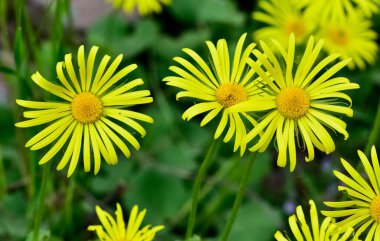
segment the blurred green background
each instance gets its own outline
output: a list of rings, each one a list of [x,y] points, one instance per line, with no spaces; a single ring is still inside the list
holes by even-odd
[[[139,67],[128,79],[141,76],[154,97],[154,103],[134,109],[153,116],[155,123],[147,126],[147,136],[141,140],[142,150],[133,152],[129,161],[120,155],[119,164],[115,167],[103,164],[98,175],[84,173],[82,166],[78,167],[72,178],[66,179],[66,170],[60,172],[54,171],[58,162],[52,162],[40,240],[68,240],[72,241],[95,240],[94,234],[87,231],[87,225],[99,223],[95,213],[95,205],[99,205],[113,213],[117,201],[127,211],[135,204],[148,210],[144,223],[156,225],[162,224],[167,227],[160,232],[155,240],[182,240],[185,232],[193,181],[214,132],[216,122],[201,129],[199,117],[187,123],[181,119],[182,112],[192,104],[193,100],[179,102],[175,100],[176,89],[164,86],[161,79],[171,74],[167,68],[173,64],[172,57],[185,55],[180,50],[185,47],[193,49],[205,58],[208,54],[204,41],[209,40],[215,42],[220,38],[226,38],[229,46],[233,48],[242,33],[247,32],[252,41],[252,32],[261,25],[253,21],[251,15],[257,4],[255,0],[175,0],[159,14],[143,18],[135,14],[128,15],[113,9],[101,0],[25,0],[0,0],[0,128],[0,241],[28,240],[35,216],[33,209],[40,185],[42,169],[37,162],[45,150],[34,152],[24,148],[24,143],[41,128],[15,129],[14,123],[21,120],[22,109],[15,104],[16,98],[42,100],[50,98],[29,79],[37,69],[47,80],[56,81],[55,64],[62,60],[65,53],[76,53],[79,45],[84,44],[87,52],[93,44],[100,47],[99,55],[108,54],[114,58],[121,53],[125,55],[121,67],[135,62]],[[356,151],[365,147],[375,119],[380,90],[380,61],[363,72],[345,70],[340,73],[361,85],[361,89],[349,92],[353,99],[354,118],[344,118],[350,137],[346,142],[339,133],[331,133],[337,145],[335,152],[328,156],[318,152],[314,161],[307,164],[303,161],[304,152],[299,153],[297,167],[294,173],[276,166],[277,153],[274,144],[257,158],[246,195],[229,240],[248,241],[256,240],[265,241],[273,240],[275,230],[287,228],[287,217],[292,214],[298,204],[307,205],[309,199],[314,199],[321,210],[324,206],[321,201],[338,199],[337,180],[332,174],[332,170],[340,167],[339,157],[343,157],[353,163],[359,162]],[[237,190],[242,170],[242,161],[249,157],[247,152],[241,159],[238,154],[232,152],[232,144],[219,143],[218,150],[203,187],[195,231],[204,240],[217,240],[225,224]],[[373,17],[375,31],[380,29],[380,20],[378,15]]]

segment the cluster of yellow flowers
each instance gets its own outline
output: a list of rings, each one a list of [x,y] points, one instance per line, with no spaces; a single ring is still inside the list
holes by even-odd
[[[346,124],[334,114],[352,116],[351,101],[350,97],[340,91],[359,88],[359,84],[351,83],[346,77],[333,77],[337,72],[349,63],[351,59],[346,59],[334,64],[330,64],[338,58],[338,54],[331,55],[318,62],[317,59],[323,46],[323,41],[314,42],[314,37],[310,38],[299,65],[295,64],[295,36],[291,33],[287,50],[278,41],[272,41],[281,54],[278,58],[272,49],[264,42],[260,42],[263,52],[256,49],[254,42],[243,49],[245,33],[238,42],[231,65],[226,40],[219,40],[216,47],[210,42],[206,42],[212,58],[211,67],[196,53],[188,49],[183,50],[196,62],[196,66],[184,59],[179,57],[173,59],[184,67],[171,66],[170,70],[179,75],[164,78],[167,84],[183,89],[177,94],[177,98],[188,97],[195,98],[201,102],[194,105],[184,112],[183,119],[188,120],[197,115],[208,112],[201,122],[202,126],[221,115],[220,121],[215,133],[215,139],[219,138],[227,128],[223,141],[227,142],[235,135],[234,146],[235,151],[240,147],[241,155],[245,151],[247,143],[254,143],[248,150],[264,152],[275,136],[279,153],[277,163],[281,167],[285,166],[289,156],[291,172],[296,167],[296,143],[303,142],[308,151],[307,161],[314,160],[314,146],[327,154],[331,153],[335,148],[334,142],[324,125],[329,127],[344,135],[347,140]],[[327,72],[321,73],[328,65],[332,65]],[[336,102],[337,98],[343,102]]]
[[[255,35],[259,40],[260,51],[254,42],[245,47],[246,34],[241,35],[231,58],[226,40],[220,39],[215,46],[210,40],[206,42],[211,58],[210,64],[190,48],[182,49],[192,60],[179,57],[173,59],[179,65],[168,68],[175,74],[162,79],[166,84],[180,89],[176,98],[192,98],[198,101],[181,115],[184,121],[205,113],[200,125],[203,126],[218,118],[218,123],[214,136],[215,140],[223,136],[224,143],[233,140],[233,149],[243,155],[247,149],[252,152],[264,152],[274,139],[278,150],[277,165],[283,167],[289,164],[291,172],[295,169],[297,158],[297,145],[307,149],[306,161],[314,160],[314,147],[328,154],[334,151],[335,145],[327,127],[347,137],[346,124],[340,117],[353,115],[351,97],[341,91],[360,88],[358,84],[352,83],[345,77],[335,76],[344,66],[364,68],[365,62],[372,63],[377,49],[374,40],[377,36],[370,28],[370,23],[366,18],[378,9],[372,0],[343,2],[339,0],[297,1],[269,0],[260,2],[261,12],[254,13],[254,18],[271,25],[258,30]],[[45,102],[26,100],[16,100],[17,104],[30,110],[24,112],[25,121],[17,123],[18,128],[50,124],[30,139],[25,145],[32,150],[39,150],[51,144],[52,146],[40,161],[40,165],[50,161],[61,150],[66,149],[56,169],[61,170],[69,163],[68,176],[72,176],[82,156],[85,173],[89,172],[93,161],[95,175],[99,172],[102,158],[107,164],[115,165],[118,161],[115,145],[128,159],[131,154],[129,145],[138,151],[140,143],[126,128],[132,129],[144,137],[146,131],[139,122],[154,123],[150,116],[130,110],[132,106],[152,103],[153,99],[149,90],[134,90],[145,82],[139,78],[121,84],[122,79],[138,67],[134,63],[117,71],[123,58],[120,54],[109,65],[110,56],[104,56],[99,63],[95,64],[98,47],[91,47],[86,61],[84,46],[79,46],[76,63],[79,69],[74,68],[71,54],[65,55],[64,61],[57,63],[56,68],[59,84],[47,80],[38,72],[32,75],[32,81],[59,99]],[[352,237],[355,228],[354,240],[358,240],[361,234],[369,228],[365,241],[380,240],[380,167],[375,147],[371,151],[372,165],[363,153],[359,151],[359,156],[369,179],[369,183],[346,161],[342,159],[342,163],[350,177],[336,170],[335,175],[347,186],[340,186],[339,190],[347,193],[352,201],[326,202],[327,206],[344,210],[321,212],[327,216],[320,224],[316,206],[311,199],[310,206],[311,230],[300,205],[295,214],[289,218],[289,225],[296,240],[319,241],[337,240],[344,241]],[[164,226],[146,226],[140,229],[146,211],[139,212],[137,206],[133,206],[126,229],[121,208],[117,203],[116,220],[97,205],[96,212],[102,225],[92,225],[87,228],[96,232],[101,241],[151,241]],[[158,12],[162,9],[158,1],[140,1],[138,7],[141,14],[147,14],[150,10]],[[135,8],[134,1],[113,1],[128,11]],[[274,236],[278,241],[292,240],[278,230]],[[296,49],[299,43],[306,43],[298,60]],[[324,57],[319,57],[324,48],[331,53]],[[348,217],[336,223],[334,218]],[[317,39],[308,36],[316,32]],[[356,8],[361,8],[363,16],[358,12]]]
[[[287,1],[277,0],[260,0],[259,5],[260,11],[253,12],[252,17],[257,20],[267,25],[253,33],[255,40],[264,40],[275,39],[285,45],[288,38],[291,33],[295,33],[296,44],[304,44],[310,35],[314,34],[317,39],[324,39],[325,43],[325,49],[329,54],[340,53],[341,59],[350,58],[354,60],[347,65],[351,69],[357,68],[364,69],[367,63],[372,64],[375,62],[378,49],[376,42],[377,36],[376,32],[371,29],[372,23],[370,18],[372,14],[378,12],[378,6],[375,0],[291,0]]]

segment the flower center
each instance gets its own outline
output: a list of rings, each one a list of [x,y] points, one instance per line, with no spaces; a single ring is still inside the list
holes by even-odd
[[[329,36],[330,38],[335,44],[340,45],[346,45],[348,43],[349,39],[348,33],[343,29],[339,28],[333,28],[329,30]]]
[[[307,112],[309,108],[310,104],[310,100],[308,94],[302,89],[298,87],[287,87],[283,89],[282,89],[278,95],[276,100],[277,104],[277,107],[280,113],[285,117],[291,119],[297,119],[305,115]]]
[[[370,211],[372,216],[376,221],[378,223],[380,223],[380,195],[379,195],[377,196],[376,196],[374,200],[371,203],[370,207]]]
[[[306,29],[305,25],[302,20],[298,19],[293,19],[295,20],[289,21],[289,22],[285,24],[285,30],[289,35],[293,32],[296,38],[297,39],[302,38],[305,34],[306,33]]]
[[[227,108],[240,102],[247,100],[247,93],[245,89],[242,86],[228,83],[222,85],[217,89],[216,94],[216,98],[219,103],[226,108]]]
[[[101,99],[100,101],[99,97],[92,93],[88,92],[82,92],[84,93],[80,93],[75,96],[71,103],[71,107],[72,113],[74,117],[77,121],[82,123],[85,124],[92,123],[99,119],[103,113]]]

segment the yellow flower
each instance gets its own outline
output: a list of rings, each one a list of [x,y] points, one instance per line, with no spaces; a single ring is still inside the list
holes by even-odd
[[[320,26],[320,30],[317,37],[321,38],[325,40],[325,48],[330,54],[335,53],[340,53],[342,60],[349,57],[354,60],[347,65],[351,70],[356,66],[361,69],[365,69],[365,63],[374,64],[377,55],[378,47],[376,42],[377,36],[376,32],[371,30],[371,21],[363,18],[360,12],[352,11],[344,18],[339,20],[326,22]]]
[[[64,168],[70,160],[70,165],[68,171],[68,177],[72,174],[76,167],[81,153],[83,153],[84,171],[89,172],[91,168],[91,159],[94,159],[94,173],[97,174],[100,168],[102,155],[108,164],[114,165],[119,161],[114,147],[115,143],[127,158],[130,157],[130,151],[122,139],[129,143],[136,149],[140,148],[139,143],[131,133],[123,128],[120,124],[125,124],[144,136],[146,131],[136,120],[152,123],[153,119],[146,115],[126,109],[128,107],[140,104],[151,103],[153,100],[148,90],[132,91],[135,87],[143,84],[143,79],[136,79],[115,88],[120,80],[137,68],[137,64],[132,64],[115,73],[124,56],[120,55],[107,67],[111,56],[104,56],[100,63],[96,73],[93,73],[95,58],[99,47],[92,47],[86,64],[83,45],[78,49],[78,70],[73,69],[72,54],[66,54],[64,62],[59,62],[56,66],[57,75],[60,82],[59,85],[48,81],[37,72],[31,77],[34,82],[42,88],[60,99],[56,101],[41,102],[24,100],[15,100],[19,105],[33,110],[24,112],[24,117],[30,119],[16,124],[17,127],[30,127],[50,123],[47,127],[30,139],[25,145],[32,150],[38,150],[54,142],[55,143],[39,162],[39,164],[44,164],[54,157],[62,149],[66,151],[56,169],[60,170]],[[79,72],[79,82],[77,77]]]
[[[380,2],[376,0],[317,0],[319,1],[311,0],[293,0],[291,1],[300,8],[305,8],[305,15],[312,20],[320,22],[322,21],[327,22],[341,18],[344,18],[345,14],[350,11],[354,10],[358,11],[362,13],[367,17],[371,17],[373,13],[377,13],[379,10],[378,3]]]
[[[344,234],[340,236],[339,232],[336,232],[338,227],[334,224],[334,220],[328,217],[323,219],[322,224],[319,223],[318,214],[314,201],[310,200],[309,202],[310,206],[310,213],[311,229],[305,218],[305,216],[301,206],[296,207],[296,215],[289,216],[289,223],[292,233],[296,240],[319,241],[328,241],[332,240],[339,241],[345,241],[349,239],[354,230],[351,227],[343,229]],[[277,241],[283,241],[294,240],[279,231],[277,231],[274,236]]]
[[[162,5],[168,5],[173,1],[171,0],[107,0],[108,2],[112,2],[114,7],[116,8],[120,8],[121,7],[124,11],[128,13],[132,13],[135,9],[137,9],[140,15],[144,16],[147,15],[154,13],[161,13],[162,9]]]
[[[254,19],[262,22],[268,25],[257,30],[254,34],[254,38],[257,40],[267,41],[273,39],[275,39],[285,46],[288,44],[289,37],[291,33],[294,33],[296,42],[297,44],[301,44],[305,42],[310,35],[315,29],[315,21],[308,21],[305,17],[303,13],[298,9],[289,1],[278,0],[274,0],[266,1],[262,0],[259,2],[259,6],[263,11],[256,11],[251,15]]]
[[[338,190],[343,192],[348,195],[349,201],[325,202],[326,205],[330,207],[340,209],[333,211],[322,211],[323,214],[330,217],[334,217],[345,218],[336,224],[342,227],[351,226],[356,229],[354,240],[358,240],[360,236],[365,230],[369,230],[365,240],[367,241],[376,240],[374,241],[380,240],[380,167],[378,157],[374,145],[371,150],[372,166],[371,164],[363,152],[358,151],[359,156],[367,177],[369,181],[365,180],[360,173],[345,160],[341,159],[342,164],[349,175],[346,175],[338,171],[334,171],[335,176],[345,184],[345,186],[339,186]]]
[[[282,58],[277,58],[269,47],[265,43],[260,42],[264,52],[253,51],[258,61],[249,60],[248,64],[262,77],[266,85],[266,93],[267,97],[265,115],[259,123],[246,135],[246,142],[252,141],[261,131],[266,130],[256,144],[249,150],[264,152],[275,134],[279,152],[277,164],[283,168],[286,164],[289,153],[290,165],[290,170],[293,171],[296,165],[296,143],[305,145],[308,152],[307,161],[314,160],[314,146],[328,154],[335,150],[334,142],[324,125],[342,134],[346,140],[348,135],[345,122],[341,120],[340,115],[352,116],[353,112],[351,108],[343,103],[345,101],[351,104],[351,98],[340,91],[359,88],[358,84],[352,83],[346,78],[332,76],[345,66],[351,59],[344,60],[334,65],[326,71],[327,66],[339,57],[339,54],[333,54],[320,61],[316,61],[323,46],[323,41],[319,41],[314,45],[314,38],[310,37],[303,55],[296,68],[295,65],[295,39],[293,33],[290,37],[287,51],[278,42],[274,41]],[[230,111],[258,111],[257,104],[251,101],[246,101],[233,106]]]
[[[222,39],[217,42],[217,46],[215,46],[209,41],[206,42],[211,55],[211,69],[199,55],[192,50],[187,48],[182,50],[196,62],[196,66],[181,57],[176,57],[173,59],[183,67],[171,66],[169,69],[179,76],[171,76],[164,79],[168,85],[177,87],[183,90],[177,94],[177,99],[184,97],[190,97],[198,100],[202,103],[197,103],[185,111],[181,117],[185,120],[189,120],[195,116],[203,113],[208,112],[199,125],[204,126],[220,114],[221,118],[214,136],[215,139],[219,138],[228,124],[229,127],[223,141],[228,143],[235,133],[234,152],[241,146],[241,153],[244,153],[245,147],[242,142],[246,134],[245,122],[255,125],[255,121],[251,116],[244,112],[238,112],[232,113],[228,110],[238,103],[246,100],[255,99],[256,94],[261,92],[257,84],[257,80],[252,80],[252,76],[256,73],[246,64],[250,55],[255,46],[254,42],[250,44],[243,50],[243,45],[247,34],[243,34],[238,41],[235,51],[233,60],[230,65],[230,59],[226,40]],[[265,103],[262,105],[255,104],[256,108],[265,107]]]
[[[90,225],[88,228],[89,231],[96,231],[98,237],[100,241],[152,241],[158,231],[162,230],[165,226],[159,226],[151,227],[151,225],[148,225],[140,229],[143,220],[146,213],[146,209],[140,212],[138,210],[138,205],[133,206],[127,225],[127,229],[125,226],[122,210],[119,204],[117,202],[117,209],[115,213],[116,216],[116,220],[108,213],[100,208],[99,206],[96,206],[96,212],[99,219],[102,225]]]

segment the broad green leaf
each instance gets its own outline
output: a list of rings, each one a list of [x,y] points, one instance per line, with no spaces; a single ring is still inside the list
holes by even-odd
[[[268,241],[273,240],[273,236],[277,229],[282,226],[282,219],[281,212],[264,201],[260,200],[254,200],[249,202],[248,202],[240,208],[238,215],[231,232],[230,236],[228,240],[231,241],[237,240],[242,241]]]
[[[221,0],[206,0],[200,2],[198,10],[198,14],[197,18],[199,22],[213,22],[220,23],[228,25],[239,26],[243,24],[245,16],[243,13],[239,12],[235,4],[233,4],[233,1]]]
[[[147,208],[147,213],[145,221],[146,224],[158,225],[163,224],[165,220],[174,215],[189,197],[186,192],[182,180],[172,175],[147,168],[139,173],[135,179],[130,182],[129,192],[126,193],[124,197],[124,203],[130,207],[137,203],[140,208]]]
[[[180,51],[184,48],[196,49],[204,44],[205,41],[210,38],[210,31],[192,31],[194,30],[185,32],[180,36],[175,38],[167,36],[162,36],[158,41],[158,46],[157,51],[160,56],[167,59],[171,59],[175,56],[182,55],[184,54]]]

